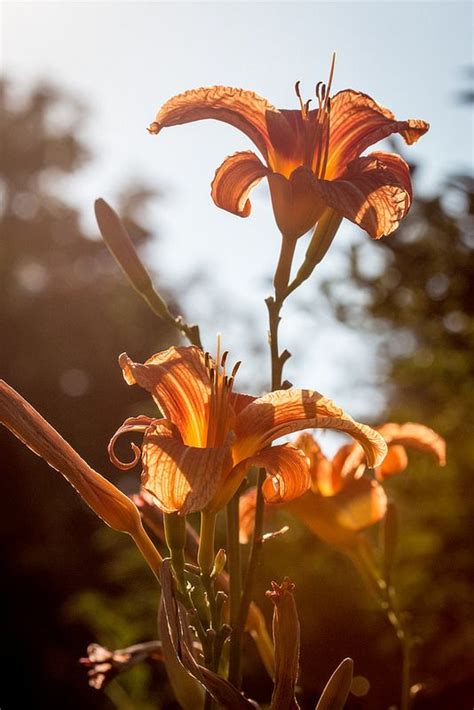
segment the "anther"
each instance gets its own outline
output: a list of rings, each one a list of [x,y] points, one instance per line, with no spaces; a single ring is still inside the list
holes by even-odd
[[[323,83],[322,81],[318,81],[315,88],[315,94],[319,101],[321,100],[320,94],[320,90]]]
[[[313,99],[309,99],[304,105],[304,110],[306,117],[308,114],[309,110],[309,106],[312,100]]]
[[[236,362],[232,370],[231,375],[231,376],[232,381],[235,377],[241,365],[241,361],[237,361],[239,362]]]
[[[229,352],[227,351],[225,351],[222,356],[220,366],[224,368],[225,366],[226,361],[229,354]]]

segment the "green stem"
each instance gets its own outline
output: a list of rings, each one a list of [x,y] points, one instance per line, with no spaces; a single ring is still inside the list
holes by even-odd
[[[200,537],[198,553],[198,564],[203,575],[210,576],[213,568],[215,555],[214,548],[216,513],[203,511],[201,514],[201,520]]]
[[[229,577],[229,587],[230,625],[232,630],[229,653],[229,671],[228,680],[237,687],[240,687],[241,679],[240,659],[241,653],[241,636],[238,632],[237,625],[241,603],[241,565],[239,535],[239,492],[237,492],[229,502],[227,506],[227,546]]]
[[[236,591],[233,596],[231,590],[231,623],[232,629],[229,664],[229,680],[240,689],[241,682],[241,657],[242,639],[252,598],[255,579],[263,548],[263,524],[264,502],[262,487],[266,474],[264,469],[260,469],[258,474],[256,507],[254,529],[250,549],[248,566],[237,616],[233,607],[232,596],[236,597]],[[280,256],[274,279],[275,296],[266,299],[269,317],[269,330],[268,334],[271,360],[271,391],[281,389],[283,367],[290,354],[287,350],[280,354],[278,342],[278,329],[281,318],[280,313],[283,304],[284,292],[288,285],[296,242],[283,237]],[[229,546],[236,540],[238,545],[238,496],[236,510],[232,508],[232,516],[237,515],[236,530],[234,530],[234,524],[229,522]],[[237,574],[237,568],[230,567],[230,584],[238,584],[232,581]],[[240,564],[238,574],[240,586]],[[231,520],[228,507],[229,521]]]
[[[250,605],[257,571],[263,550],[263,535],[264,501],[262,487],[266,474],[265,469],[259,469],[257,484],[257,494],[254,527],[248,564],[240,606],[235,630],[235,634],[240,652],[241,641],[245,628]]]
[[[273,282],[275,291],[275,300],[282,300],[284,294],[287,288],[290,278],[291,270],[296,244],[296,240],[282,235],[282,240],[280,254]]]

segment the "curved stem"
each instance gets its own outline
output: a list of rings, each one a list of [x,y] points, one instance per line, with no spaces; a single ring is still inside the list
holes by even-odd
[[[215,555],[214,550],[215,526],[216,516],[216,512],[201,512],[201,522],[200,537],[198,553],[198,564],[203,575],[210,576],[213,568]]]
[[[282,300],[290,279],[291,270],[296,244],[296,240],[282,235],[282,240],[280,254],[273,282],[275,291],[275,300]]]

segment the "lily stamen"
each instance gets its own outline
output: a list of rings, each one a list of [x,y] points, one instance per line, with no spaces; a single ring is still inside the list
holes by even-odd
[[[295,92],[300,104],[301,113],[303,120],[305,117],[305,106],[301,96],[300,89],[300,80],[298,80],[295,84]]]

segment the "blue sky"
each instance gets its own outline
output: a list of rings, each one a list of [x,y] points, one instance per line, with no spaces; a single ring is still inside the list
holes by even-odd
[[[461,71],[472,62],[472,5],[459,2],[268,2],[132,2],[7,2],[3,4],[1,57],[3,70],[19,93],[40,79],[59,85],[92,108],[83,136],[95,154],[95,162],[72,180],[57,186],[79,207],[89,232],[94,233],[92,203],[99,194],[112,202],[121,185],[142,181],[166,189],[166,200],[156,204],[149,217],[162,237],[150,256],[160,270],[165,283],[181,290],[189,319],[203,322],[207,347],[212,347],[218,330],[237,358],[249,361],[256,331],[263,348],[265,341],[266,316],[263,302],[277,255],[279,241],[264,182],[254,191],[252,216],[244,221],[214,207],[208,188],[215,170],[227,154],[251,147],[247,138],[230,127],[213,121],[168,129],[153,138],[144,131],[161,104],[172,95],[201,85],[226,84],[254,90],[281,108],[297,107],[293,86],[299,78],[304,95],[311,96],[316,82],[327,77],[331,52],[338,51],[333,91],[349,87],[366,92],[401,118],[422,118],[431,122],[431,131],[407,153],[423,163],[416,189],[421,193],[433,191],[447,173],[472,166],[472,125],[468,110],[456,104],[455,93],[467,83]],[[285,309],[281,343],[296,354],[286,372],[295,385],[318,389],[359,416],[370,416],[381,403],[373,372],[375,343],[336,326],[328,313],[311,314],[316,286],[312,282]],[[369,237],[346,222],[321,269],[323,277],[339,271],[350,243]],[[241,324],[233,329],[229,312],[237,308],[247,311],[253,335]],[[376,243],[367,252],[374,269],[379,260]],[[206,277],[196,285],[192,276],[201,271]]]

